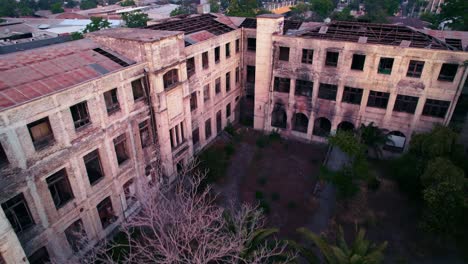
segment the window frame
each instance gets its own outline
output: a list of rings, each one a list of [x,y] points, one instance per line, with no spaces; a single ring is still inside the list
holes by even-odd
[[[229,42],[225,44],[225,56],[226,58],[230,58],[231,57],[230,46],[230,42]]]
[[[104,101],[105,101],[106,109],[108,116],[112,115],[112,114],[117,112],[120,111],[120,103],[118,99],[118,92],[117,88],[113,88],[113,89],[107,91],[103,93]]]
[[[256,38],[247,38],[247,51],[257,52],[256,51]]]
[[[187,77],[189,78],[193,76],[196,72],[195,57],[191,57],[186,60],[186,65]]]
[[[210,92],[210,84],[206,84],[205,86],[204,84],[203,90],[203,94],[204,102],[205,102],[209,101],[211,97]]]
[[[26,231],[30,228],[35,225],[35,222],[23,193],[19,193],[1,204],[1,206],[7,218],[16,234],[20,234]],[[28,223],[23,224],[19,219],[20,218],[23,220],[25,219],[24,217],[19,217],[17,212],[15,212],[15,208],[22,205],[29,219]],[[12,221],[13,218],[13,223]]]
[[[389,99],[390,97],[390,93],[378,91],[374,91],[372,90],[368,92],[370,93],[369,94],[366,107],[367,106],[368,107],[383,109],[386,109],[388,106]]]
[[[302,49],[302,52],[301,63],[306,64],[313,64],[314,49]]]
[[[452,82],[453,82],[455,78],[458,71],[459,65],[454,63],[443,63],[440,70],[437,81]],[[455,67],[453,75],[445,74],[442,73],[445,71],[450,71],[450,67]],[[448,67],[449,69],[446,68]]]
[[[126,163],[126,161],[130,160],[130,156],[128,148],[126,134],[124,133],[120,135],[113,139],[115,154],[116,152],[116,157],[118,165],[119,166],[121,166]],[[118,146],[119,147],[122,146],[124,156],[119,156]]]
[[[101,224],[102,228],[105,229],[110,226],[113,222],[115,222],[116,217],[111,198],[112,197],[108,196],[107,197],[97,204],[96,207]],[[102,215],[101,213],[101,209],[107,210],[103,214],[105,213],[106,215]],[[103,222],[103,217],[107,217],[106,218]],[[106,214],[110,214],[110,216],[109,216]],[[110,206],[110,211],[109,208],[109,204]]]
[[[87,234],[83,223],[81,218],[79,218],[68,226],[64,231],[65,236],[70,247],[74,253],[77,253],[81,251],[84,247],[85,245],[80,241],[84,238],[82,237],[87,237]]]
[[[70,112],[72,116],[73,124],[74,122],[75,131],[82,129],[83,129],[88,126],[92,123],[91,120],[88,108],[87,101],[83,101],[74,105],[70,106]],[[73,112],[74,112],[73,109],[75,109],[76,116],[77,114],[79,119],[75,119]],[[82,118],[81,115],[85,115]],[[80,111],[84,111],[83,113]]]
[[[209,67],[209,55],[208,51],[204,52],[202,54],[202,68],[204,69],[208,69]]]
[[[230,91],[231,89],[231,80],[230,76],[231,72],[227,72],[225,75],[225,81],[226,93]]]
[[[407,72],[406,77],[415,78],[420,78],[424,69],[425,62],[424,61],[414,60],[410,60]]]
[[[360,105],[362,102],[362,98],[364,89],[351,87],[345,86],[343,91],[342,102],[356,105]]]
[[[432,99],[427,98],[424,105],[422,115],[424,116],[428,116],[438,118],[445,118],[448,112],[451,102],[442,100]],[[443,110],[443,114],[439,113]],[[436,114],[431,113],[436,111]]]
[[[329,67],[333,67],[337,68],[339,59],[339,55],[340,55],[338,51],[326,51],[325,66]]]
[[[228,103],[226,106],[226,119],[230,117],[231,115],[231,103]]]
[[[134,99],[134,102],[141,101],[145,99],[147,95],[146,94],[145,86],[144,77],[137,79],[132,81],[131,83],[133,99]]]
[[[28,124],[27,125],[28,131],[31,139],[33,143],[35,150],[38,151],[43,149],[54,144],[55,140],[54,134],[52,129],[50,123],[49,117],[45,117],[30,123]],[[32,132],[33,128],[45,123],[46,126],[49,131],[50,132],[46,135],[39,138],[35,138],[33,131]]]
[[[235,52],[238,53],[239,53],[240,49],[240,39],[236,39],[235,44]]]
[[[220,46],[218,46],[214,48],[214,60],[215,64],[221,63],[220,62]]]
[[[296,79],[295,90],[295,95],[298,96],[312,97],[313,92],[313,88],[314,82],[306,80]]]
[[[190,94],[190,110],[193,111],[197,109],[198,107],[197,96],[197,92],[195,91]]]
[[[377,72],[379,74],[391,75],[393,69],[394,59],[395,58],[385,57],[381,57],[379,61]]]
[[[365,62],[366,58],[366,55],[362,54],[353,54],[351,66],[351,70],[362,71],[364,71]],[[361,61],[362,59],[362,63]]]
[[[174,68],[164,73],[163,77],[163,81],[164,89],[167,90],[173,88],[178,85],[179,81],[179,78],[178,69]]]
[[[395,100],[395,102],[393,110],[395,112],[400,112],[405,113],[414,114],[418,103],[419,99],[418,97],[406,95],[398,94]]]
[[[279,46],[279,49],[278,60],[283,61],[287,61],[285,62],[289,61],[290,52],[290,48],[289,47]]]
[[[67,172],[64,168],[51,175],[46,178],[46,181],[48,188],[56,209],[60,209],[75,198],[69,181]],[[59,197],[59,201],[56,200],[53,191],[54,190]],[[59,187],[64,187],[68,190],[63,190]],[[64,194],[68,192],[68,195]]]
[[[211,138],[212,134],[211,119],[212,118],[207,118],[209,119],[205,120],[205,140],[209,140],[207,139]]]
[[[103,170],[102,163],[101,164],[99,149],[96,149],[83,156],[83,160],[87,174],[89,183],[92,186],[96,185],[99,181],[105,177],[105,174]],[[96,177],[92,177],[89,175],[94,175],[96,174],[90,173],[90,169],[88,166],[89,163],[93,162],[97,162],[97,164],[92,164],[94,165],[99,165],[98,166],[99,171],[95,171],[100,174],[99,177],[95,178]],[[94,168],[94,166],[93,165],[93,170]]]
[[[336,101],[338,86],[333,84],[321,83],[319,83],[319,89],[317,97],[320,99],[332,101]]]
[[[199,127],[198,127],[192,130],[192,143],[194,146],[200,143],[200,140]]]
[[[221,94],[221,77],[219,77],[215,79],[215,95],[217,95]]]
[[[149,128],[149,119],[143,121],[138,124],[139,132],[141,147],[144,148],[148,147],[152,142],[151,132]],[[147,134],[147,136],[143,136],[146,134]]]
[[[274,83],[273,91],[276,92],[285,93],[289,93],[290,91],[291,84],[291,80],[290,78],[276,77],[275,76]]]

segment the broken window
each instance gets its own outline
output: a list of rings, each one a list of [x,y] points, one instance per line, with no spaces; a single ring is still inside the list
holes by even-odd
[[[36,250],[33,254],[28,257],[28,260],[30,264],[41,264],[50,263],[50,258],[47,249],[44,247],[39,248],[41,249]]]
[[[50,125],[49,118],[47,117],[31,123],[27,125],[32,141],[36,150],[39,150],[47,146],[51,145],[54,141],[54,136]]]
[[[225,54],[226,58],[229,58],[231,56],[230,51],[230,43],[226,43],[225,46]]]
[[[326,66],[337,67],[338,60],[339,56],[339,53],[337,52],[327,51],[326,55],[326,59],[325,64]]]
[[[226,106],[226,118],[229,118],[231,115],[231,103],[228,103]]]
[[[113,89],[108,91],[103,94],[104,96],[106,107],[108,115],[109,115],[120,110],[120,105],[118,99],[117,92],[117,88],[115,88]]]
[[[301,113],[295,113],[293,117],[293,130],[304,133],[307,133],[308,125],[308,121],[309,121],[306,115]]]
[[[218,77],[215,81],[215,93],[216,95],[220,93],[221,91],[221,79],[219,78]]]
[[[150,121],[146,120],[140,123],[139,124],[139,128],[140,140],[142,148],[144,148],[150,145],[151,143],[151,139],[149,127],[149,122]]]
[[[414,114],[415,111],[418,103],[418,97],[409,96],[405,95],[397,95],[393,111],[400,112],[404,112]]]
[[[289,47],[279,47],[279,60],[284,61],[289,61],[289,51],[290,51]]]
[[[129,156],[127,151],[126,140],[126,136],[124,133],[113,140],[114,144],[114,146],[117,158],[118,165],[120,165],[129,159]]]
[[[67,175],[66,171],[67,170],[63,169],[46,178],[47,184],[54,203],[57,209],[61,208],[64,205],[69,201],[73,199],[74,197]]]
[[[33,219],[26,201],[22,193],[12,198],[5,202],[1,205],[3,210],[13,229],[16,233],[20,233],[32,226],[34,223]]]
[[[200,140],[199,133],[199,128],[197,128],[193,130],[192,133],[192,141],[193,145],[194,145],[198,144]]]
[[[382,57],[380,60],[378,68],[378,73],[383,74],[391,74],[394,61],[394,59],[392,58],[386,58]]]
[[[236,39],[235,44],[235,50],[237,54],[240,50],[240,39]]]
[[[1,143],[0,144],[0,168],[9,164],[9,160],[8,159],[5,151]]]
[[[255,82],[255,66],[253,66],[247,65],[247,77],[246,82],[249,83],[254,84]]]
[[[290,89],[290,80],[289,78],[285,78],[275,77],[274,82],[274,91],[279,92],[285,93],[289,93]]]
[[[278,103],[274,106],[271,118],[271,126],[281,128],[286,128],[287,122],[287,115],[283,105]]]
[[[361,54],[353,54],[352,64],[351,65],[351,69],[356,70],[364,71],[363,70],[366,56]]]
[[[174,150],[175,149],[179,146],[185,142],[184,127],[183,122],[182,122],[169,130],[170,134],[171,146]]]
[[[89,181],[91,185],[94,185],[97,181],[103,177],[104,177],[104,175],[101,164],[98,150],[96,149],[83,157],[83,158],[88,176]]]
[[[367,104],[368,107],[372,107],[385,109],[387,106],[390,94],[385,92],[370,91]]]
[[[452,64],[444,63],[441,68],[438,78],[439,81],[448,81],[452,82],[454,79],[458,69],[458,65],[456,64]]]
[[[203,69],[205,69],[209,68],[209,57],[208,52],[203,52],[202,55],[202,65]]]
[[[230,73],[231,72],[227,72],[226,75],[226,92],[229,92],[231,88]]]
[[[422,115],[435,117],[444,118],[450,105],[450,101],[446,101],[431,99],[427,99],[424,106]]]
[[[189,78],[194,75],[196,70],[195,69],[195,61],[194,57],[187,59],[186,64],[187,73],[188,77]]]
[[[250,51],[256,51],[256,39],[254,38],[248,38],[247,41],[247,50]]]
[[[197,109],[197,96],[196,92],[192,92],[194,93],[191,93],[190,100],[190,107],[191,111],[193,111]]]
[[[204,86],[203,92],[204,98],[204,102],[208,101],[210,98],[210,88],[209,84],[208,84]]]
[[[116,217],[113,210],[112,203],[110,197],[107,197],[97,205],[97,209],[98,213],[103,229],[104,229],[115,221]]]
[[[296,82],[295,91],[295,95],[311,97],[312,95],[313,86],[313,82],[304,80],[301,80],[297,79]]]
[[[83,223],[81,219],[79,219],[74,222],[66,229],[65,229],[64,233],[68,242],[70,246],[74,252],[79,252],[85,245],[86,236],[86,232],[83,226]]]
[[[170,70],[163,75],[163,81],[165,90],[166,89],[172,88],[174,86],[178,83],[178,73],[177,69],[173,69],[171,70]]]
[[[219,47],[215,47],[214,51],[215,63],[219,63],[220,61],[220,47],[218,46]]]
[[[239,67],[236,67],[235,72],[235,83],[238,84],[240,79],[240,71]]]
[[[209,139],[210,138],[212,133],[211,128],[211,119],[209,119],[205,121],[205,139]]]
[[[222,117],[221,110],[219,110],[216,115],[216,127],[217,131],[216,131],[218,135],[222,130]]]
[[[123,188],[125,199],[128,208],[130,206],[135,202],[136,202],[136,191],[134,181],[133,179],[129,179],[123,186]]]
[[[74,123],[75,130],[76,129],[77,129],[85,126],[91,123],[86,101],[79,103],[70,107],[70,109]]]
[[[346,87],[345,85],[343,93],[342,102],[344,102],[352,104],[360,105],[361,103],[363,93],[363,89],[358,88]]]
[[[319,118],[318,118],[314,121],[313,134],[314,135],[321,137],[328,137],[330,133],[331,129],[331,123],[327,118],[321,117]]]
[[[318,98],[335,101],[336,99],[337,89],[337,85],[328,84],[322,83],[320,83],[319,88],[318,94]]]
[[[312,64],[313,62],[313,58],[314,50],[310,49],[303,49],[302,52],[302,58],[301,62],[307,64]]]
[[[141,78],[131,82],[132,90],[134,101],[145,98],[145,93],[143,81],[145,79]]]
[[[405,76],[410,77],[418,78],[421,76],[423,69],[424,65],[424,61],[410,60],[410,62],[408,68],[407,75]]]

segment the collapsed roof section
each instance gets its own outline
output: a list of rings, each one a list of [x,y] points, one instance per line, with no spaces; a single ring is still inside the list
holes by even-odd
[[[283,33],[284,34],[285,34],[289,31],[287,30],[297,30],[301,27],[302,23],[301,21],[288,20],[284,20]],[[257,29],[257,22],[255,18],[245,18],[245,19],[240,25],[240,27],[247,28]]]

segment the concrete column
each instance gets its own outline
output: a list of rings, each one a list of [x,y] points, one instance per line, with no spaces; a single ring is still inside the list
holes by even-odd
[[[386,110],[386,111],[383,122],[384,126],[384,128],[389,121],[390,121],[394,106],[396,101],[397,95],[396,90],[394,90],[390,95]]]

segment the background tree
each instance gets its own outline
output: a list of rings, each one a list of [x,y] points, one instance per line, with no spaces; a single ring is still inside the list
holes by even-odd
[[[109,21],[108,20],[101,17],[91,17],[91,23],[88,24],[83,31],[83,33],[87,33],[96,31],[107,28],[110,28],[111,25]]]
[[[14,0],[0,0],[1,1],[0,8],[0,17],[16,17],[18,16],[17,7],[17,2]]]
[[[454,30],[459,30],[468,31],[468,1],[464,0],[445,0],[442,6],[440,16],[440,21],[445,21],[452,20],[452,24],[451,22],[448,26]]]
[[[17,4],[18,12],[20,16],[32,16],[37,8],[37,5],[35,1],[31,0],[20,0]]]
[[[62,8],[62,4],[58,2],[53,4],[50,7],[50,9],[53,14],[62,13],[64,12],[64,9]]]
[[[69,8],[73,8],[77,6],[78,4],[77,2],[72,0],[68,0],[65,4],[65,7]]]
[[[333,20],[344,21],[352,21],[357,20],[350,14],[351,10],[349,7],[345,7],[341,12],[336,12],[332,13],[331,19],[332,18]]]
[[[323,19],[329,16],[334,8],[334,4],[333,4],[332,0],[310,0],[311,7],[311,11],[318,15],[321,19]]]
[[[291,7],[290,10],[291,8],[290,15],[291,13],[291,18],[295,20],[304,20],[306,17],[306,13],[310,11],[311,8],[310,4],[306,3],[299,3],[296,5]]]
[[[85,10],[95,8],[97,7],[97,4],[96,0],[82,0],[80,4],[80,9]]]
[[[127,27],[132,28],[140,28],[145,27],[150,19],[149,19],[147,14],[142,12],[125,12],[127,13],[122,13],[122,18],[124,21]]]
[[[189,8],[185,6],[180,5],[180,6],[175,9],[171,11],[170,16],[175,16],[180,15],[189,14],[191,13]]]
[[[359,127],[358,132],[359,137],[361,143],[367,146],[370,155],[374,156],[379,159],[382,155],[382,147],[387,143],[391,142],[385,130],[381,129],[377,126],[375,126],[373,122],[372,122],[367,125],[363,124]]]
[[[210,6],[210,12],[217,13],[218,13],[220,9],[220,5],[218,0],[209,0]]]
[[[134,1],[135,0],[125,0],[119,3],[121,4],[119,5],[124,6],[132,6],[136,5]]]
[[[393,16],[393,14],[397,12],[400,4],[398,0],[364,0],[364,3],[366,15],[361,19],[366,19],[371,22],[382,23],[387,23],[387,16]]]

